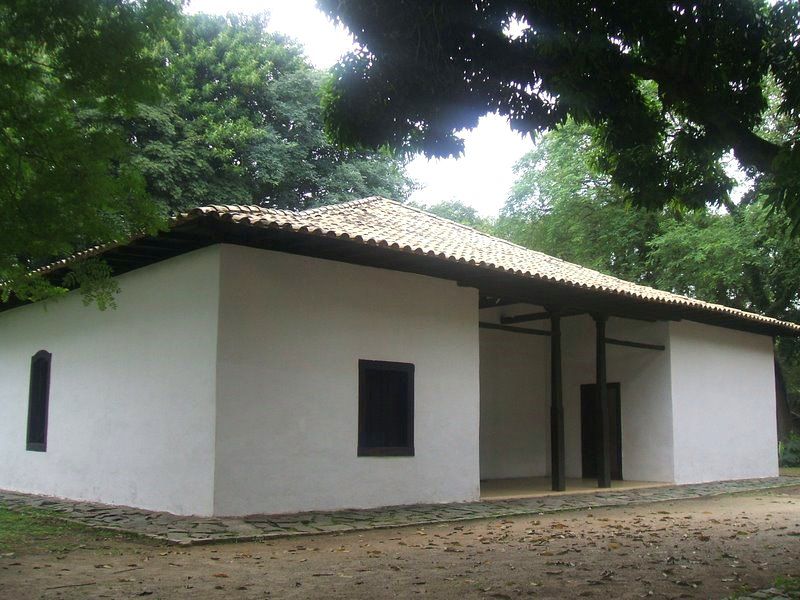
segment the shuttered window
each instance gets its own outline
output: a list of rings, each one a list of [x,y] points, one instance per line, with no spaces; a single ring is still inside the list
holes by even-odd
[[[414,456],[414,365],[405,363],[359,360],[359,427],[358,456]]]
[[[50,374],[51,354],[45,350],[41,350],[34,355],[31,360],[27,431],[26,449],[34,451],[46,451]]]

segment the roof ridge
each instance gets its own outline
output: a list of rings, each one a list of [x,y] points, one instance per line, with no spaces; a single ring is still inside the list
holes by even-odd
[[[362,204],[367,204],[379,200],[383,200],[399,204],[395,201],[377,196],[369,196],[371,197],[360,198],[343,202],[302,209],[272,207],[255,204],[207,204],[193,207],[186,210],[171,218],[171,220],[185,216],[189,216],[195,214],[205,214],[211,212],[218,212],[222,210],[229,213],[237,213],[248,212],[266,214],[273,214],[314,215],[323,212],[327,212],[337,208],[350,207]]]
[[[523,251],[527,253],[535,254],[557,262],[586,270],[619,281],[630,284],[638,285],[652,289],[657,289],[650,286],[628,281],[602,272],[546,253],[541,251],[535,250],[500,237],[487,233],[476,228],[430,212],[415,206],[412,206],[388,199],[379,197],[372,197],[382,199],[399,205],[406,209],[424,214],[435,219],[467,230],[489,239]],[[657,290],[663,292],[666,290]]]
[[[523,251],[528,254],[536,255],[563,265],[567,265],[572,268],[576,267],[584,271],[621,283],[651,290],[664,294],[668,294],[681,299],[713,306],[724,306],[704,300],[687,296],[641,283],[627,280],[551,255],[541,251],[535,250],[505,239],[485,232],[468,225],[432,213],[421,208],[378,196],[367,198],[373,200],[377,199],[386,201],[402,207],[407,210],[417,212],[446,223],[451,226],[455,226],[475,233],[494,242],[499,242],[503,244]],[[741,311],[747,313],[749,311]]]
[[[422,208],[380,196],[369,197],[298,211],[254,205],[214,204],[192,208],[169,219],[170,228],[191,220],[212,217],[246,225],[328,236],[396,248],[403,251],[467,263],[477,267],[486,267],[509,274],[544,280],[579,288],[601,291],[649,302],[681,306],[707,312],[725,313],[733,317],[775,325],[796,335],[800,334],[800,325],[767,316],[623,279],[526,247],[432,213]],[[45,274],[68,265],[73,261],[99,254],[147,235],[141,232],[129,240],[91,248],[37,269],[34,273]]]
[[[305,209],[298,211],[298,214],[309,215],[332,211],[339,208],[356,206],[364,204],[370,204],[377,200],[383,200],[391,202],[396,202],[396,201],[380,197],[381,196],[371,196],[367,197],[342,202],[322,205]]]
[[[592,274],[606,280],[600,287],[607,287],[613,282],[635,286],[639,288],[668,295],[695,305],[702,304],[713,306],[725,306],[697,298],[687,296],[638,282],[630,281],[536,250],[524,246],[479,230],[474,227],[437,215],[422,208],[377,195],[300,210],[263,207],[259,205],[240,205],[234,204],[208,205],[191,209],[188,214],[199,212],[202,214],[222,208],[230,212],[243,212],[250,211],[262,214],[274,214],[313,216],[348,208],[380,202],[392,205],[410,212],[418,213],[452,227],[468,231],[492,242],[501,244],[521,251],[526,254],[572,268],[577,268],[587,274]],[[750,314],[759,314],[746,311],[741,311]],[[732,307],[725,307],[732,310],[737,310]]]
[[[494,242],[498,242],[529,254],[536,255],[563,265],[568,265],[572,268],[577,267],[582,270],[618,282],[672,295],[676,297],[714,306],[719,305],[697,298],[693,298],[667,290],[663,290],[646,284],[626,280],[619,277],[542,252],[485,232],[471,226],[435,214],[417,206],[411,205],[392,199],[376,195],[345,202],[321,206],[316,208],[298,211],[302,214],[317,214],[325,209],[356,206],[363,204],[369,204],[379,201],[395,205],[409,211],[420,213],[441,222],[469,231]]]
[[[507,245],[529,252],[540,254],[559,261],[566,262],[561,259],[536,250],[531,249],[521,245],[499,237],[489,234],[474,227],[447,218],[418,207],[405,204],[393,200],[382,198],[385,200],[398,204],[406,209],[424,214],[437,220],[446,222],[447,224],[471,231],[483,237],[486,237],[496,241],[499,241]],[[573,265],[576,263],[568,263]]]

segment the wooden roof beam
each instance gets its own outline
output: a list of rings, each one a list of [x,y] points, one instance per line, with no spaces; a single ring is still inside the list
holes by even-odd
[[[540,312],[529,313],[511,316],[503,316],[500,320],[502,324],[509,325],[528,322],[538,320],[543,320],[552,318],[556,314],[552,311],[538,311]],[[557,311],[557,315],[560,317],[576,316],[581,314],[585,314],[585,311],[564,309]]]
[[[621,346],[642,349],[663,351],[666,349],[664,345],[637,342],[617,339],[605,337],[605,343],[608,344]]]
[[[547,330],[543,330],[508,326],[498,324],[489,322],[479,321],[479,327],[481,328],[497,330],[513,333],[517,333],[544,336],[550,336],[551,332]]]

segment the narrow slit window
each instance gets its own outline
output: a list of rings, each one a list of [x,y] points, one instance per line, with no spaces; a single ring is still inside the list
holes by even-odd
[[[50,372],[51,354],[43,349],[34,355],[31,360],[29,398],[26,449],[33,451],[46,451],[48,413],[50,378]]]
[[[414,364],[379,361],[359,360],[359,427],[358,456],[414,456]]]

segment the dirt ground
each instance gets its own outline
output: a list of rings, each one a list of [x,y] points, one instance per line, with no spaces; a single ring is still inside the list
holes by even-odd
[[[527,517],[277,540],[266,542],[180,548],[132,539],[105,539],[81,530],[42,546],[32,539],[16,545],[13,552],[0,553],[0,598],[19,600],[30,598],[370,598],[503,598],[533,597],[550,598],[721,597],[770,586],[777,576],[800,575],[800,486],[767,492]]]

